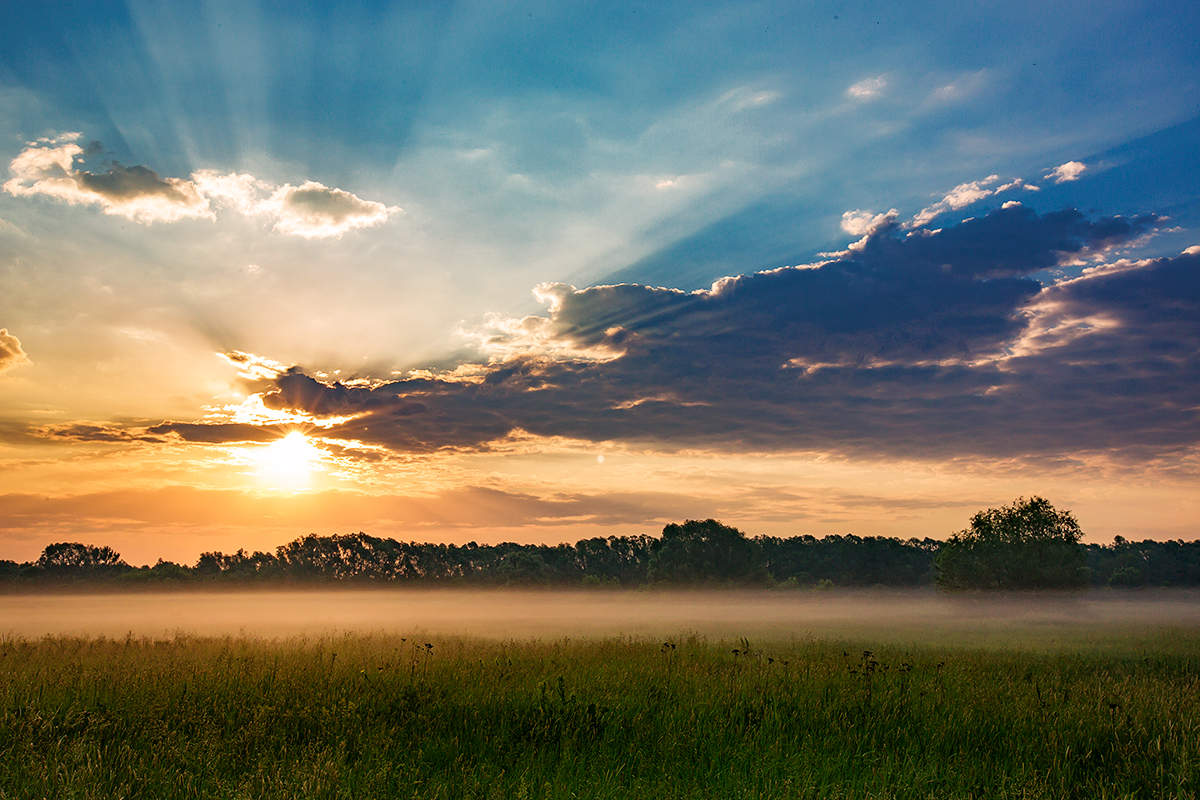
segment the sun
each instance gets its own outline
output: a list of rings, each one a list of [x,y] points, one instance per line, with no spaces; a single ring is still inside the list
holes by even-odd
[[[257,474],[260,481],[271,488],[297,491],[309,487],[314,471],[318,469],[323,454],[302,432],[292,431],[283,438],[258,449],[254,456],[257,463]]]

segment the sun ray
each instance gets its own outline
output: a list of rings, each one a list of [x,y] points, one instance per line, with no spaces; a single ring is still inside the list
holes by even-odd
[[[255,474],[262,485],[268,488],[289,491],[303,491],[310,487],[314,473],[320,470],[323,454],[301,431],[292,431],[280,440],[258,447],[253,455],[256,466]]]

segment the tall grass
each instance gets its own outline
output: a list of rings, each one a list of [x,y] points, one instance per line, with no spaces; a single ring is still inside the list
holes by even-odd
[[[1186,798],[1200,796],[1200,634],[1177,631],[1075,643],[1055,649],[968,648],[824,639],[780,642],[626,639],[498,642],[363,635],[277,641],[244,638],[106,639],[58,638],[0,641],[0,798],[521,798],[525,797]]]

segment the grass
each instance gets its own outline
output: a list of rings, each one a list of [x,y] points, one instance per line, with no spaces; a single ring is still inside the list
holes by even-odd
[[[356,635],[274,641],[250,638],[11,639],[0,642],[0,798],[532,798],[536,797],[1039,798],[1188,798],[1200,795],[1200,633],[1164,630],[1088,635],[1054,647],[953,646],[822,639],[769,642],[680,638],[492,642],[470,639]]]

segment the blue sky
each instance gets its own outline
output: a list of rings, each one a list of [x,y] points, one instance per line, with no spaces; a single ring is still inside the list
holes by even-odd
[[[695,257],[687,242],[701,242],[712,267],[689,276],[694,281],[794,260],[838,243],[841,211],[874,205],[918,207],[939,190],[992,173],[1032,178],[1065,160],[1094,158],[1199,115],[1197,10],[1188,3],[1061,4],[1049,15],[1039,3],[895,4],[881,10],[850,3],[622,4],[416,4],[94,3],[11,4],[4,29],[5,135],[11,149],[36,135],[75,129],[104,144],[106,157],[180,176],[202,167],[253,172],[284,181],[297,174],[399,203],[426,201],[436,213],[484,221],[493,237],[528,234],[530,223],[580,194],[613,192],[597,178],[636,170],[674,174],[708,173],[729,161],[741,168],[683,207],[656,214],[634,232],[651,252],[621,262],[574,265],[591,279],[640,264],[631,274],[670,283],[674,253]],[[1102,195],[1084,188],[1039,199],[1049,205],[1086,198],[1104,211],[1139,211],[1151,202],[1195,214],[1186,187],[1166,196],[1153,185],[1179,170],[1160,170],[1156,176],[1131,176]],[[430,175],[418,165],[451,149],[488,151],[470,168]],[[847,87],[882,75],[876,97],[852,103]],[[499,173],[525,175],[531,188],[480,185]]]
[[[907,453],[929,470],[966,458],[988,488],[922,490],[940,519],[963,510],[946,495],[998,502],[1037,486],[1009,482],[999,464],[1032,458],[1067,498],[1086,504],[1100,474],[1157,463],[1190,493],[1198,424],[1185,399],[1193,388],[1190,247],[1200,242],[1200,8],[1192,3],[915,3],[620,3],[269,3],[235,2],[8,3],[0,13],[0,162],[10,164],[0,201],[0,449],[22,497],[125,490],[164,483],[205,491],[267,491],[237,484],[238,452],[330,410],[358,417],[326,429],[322,490],[401,495],[418,483],[427,493],[477,487],[543,500],[574,480],[556,464],[614,447],[630,459],[627,475],[572,488],[608,497],[641,488],[637,457],[663,459],[649,484],[674,487],[662,507],[700,515],[711,488],[678,484],[670,453],[725,459],[742,448],[794,458],[772,478],[746,464],[721,477],[728,498],[763,491],[762,512],[729,500],[749,525],[788,518],[774,489],[801,474],[823,486],[870,479],[809,472],[813,458],[885,465]],[[425,368],[504,388],[483,398],[470,381],[440,387],[413,417],[374,394],[342,395],[339,379],[371,392],[424,393],[407,371]],[[706,289],[721,277],[830,261],[819,277],[750,277],[691,306],[645,287]],[[734,376],[778,405],[722,405],[709,396]],[[1078,426],[1066,396],[1116,396],[1121,402]],[[13,517],[4,530],[30,544],[59,523]],[[1063,434],[1033,435],[1020,398],[1059,397],[1034,416]],[[884,393],[906,399],[886,411],[905,425],[880,425],[861,410]],[[797,386],[746,366],[776,358],[807,377]],[[819,516],[819,525],[881,525],[882,511]],[[521,438],[520,457],[475,468],[455,460],[497,452]],[[105,467],[121,452],[156,466],[118,479]],[[242,441],[186,426],[237,423],[262,428]],[[956,306],[936,324],[915,293],[918,286]],[[849,383],[840,399],[791,415],[835,390],[820,383],[840,369]],[[1013,245],[1026,261],[997,268],[978,252]],[[990,387],[1019,401],[976,407],[963,398]],[[925,261],[949,241],[945,282],[935,282]],[[346,438],[371,449],[372,463],[341,461]],[[1191,505],[1151,534],[1170,535],[1195,521]],[[1077,369],[1111,352],[1112,382]],[[1121,429],[1114,420],[1142,405],[1151,416]],[[892,320],[834,319],[820,305]],[[245,402],[265,404],[275,417],[227,411]],[[926,448],[938,417],[958,426]],[[1001,351],[1027,369],[1017,378],[995,359]],[[313,395],[295,396],[298,374],[318,383]],[[561,392],[556,380],[589,387],[590,398]],[[1135,274],[1099,273],[1160,256]],[[971,444],[966,431],[981,424],[997,430]],[[587,288],[616,282],[639,285],[622,293]],[[1132,291],[1162,314],[1121,302]],[[924,398],[913,387],[933,384],[946,393]],[[699,330],[719,322],[728,342]],[[222,463],[190,474],[181,463]],[[767,328],[795,338],[766,342]],[[639,509],[628,524],[659,518]],[[1130,388],[1154,380],[1160,394]]]

